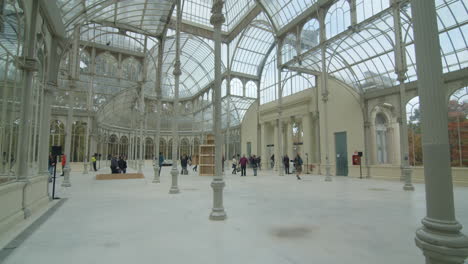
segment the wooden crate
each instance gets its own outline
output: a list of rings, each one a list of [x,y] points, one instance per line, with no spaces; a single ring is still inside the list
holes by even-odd
[[[212,165],[203,165],[205,166],[200,165],[199,174],[201,176],[214,176],[215,171],[215,167]]]
[[[215,144],[215,136],[212,134],[207,134],[206,137],[206,144]]]
[[[202,165],[211,165],[215,164],[214,158],[215,159],[214,155],[201,155],[199,160],[199,164]]]

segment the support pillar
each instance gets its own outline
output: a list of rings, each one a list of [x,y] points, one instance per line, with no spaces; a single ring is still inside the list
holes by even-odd
[[[153,183],[160,183],[160,171],[161,169],[159,165],[160,149],[160,141],[161,107],[162,92],[161,90],[162,80],[161,75],[162,77],[162,67],[158,67],[157,73],[156,88],[156,126],[155,131],[156,129],[155,142],[155,155],[156,159],[154,163],[154,176]],[[162,36],[159,41],[158,54],[158,65],[163,65],[164,44],[164,40]]]
[[[225,20],[224,16],[222,13],[224,2],[223,0],[213,0],[212,15],[209,22],[214,26],[215,56],[215,75],[214,94],[213,129],[215,136],[215,175],[211,184],[213,191],[213,207],[209,217],[212,220],[225,220],[227,216],[223,204],[223,190],[225,186],[222,170],[222,150],[223,140],[221,128],[221,115],[222,111],[221,104],[221,27]]]
[[[468,255],[468,237],[461,233],[462,225],[455,219],[455,213],[448,136],[448,124],[446,91],[443,87],[442,68],[435,2],[423,0],[411,0],[411,9],[414,28],[415,51],[417,67],[418,85],[418,93],[420,97],[420,104],[423,115],[421,121],[422,129],[423,155],[426,201],[426,216],[422,221],[423,226],[416,231],[415,244],[422,250],[428,264],[462,264]]]
[[[261,152],[262,150],[261,157],[261,168],[264,169],[268,169],[269,167],[269,158],[271,158],[267,156],[267,130],[266,128],[267,124],[266,122],[262,122],[260,126],[261,126]]]
[[[176,35],[176,52],[174,68],[173,73],[175,80],[175,94],[173,111],[172,130],[172,162],[173,162],[171,171],[172,181],[171,188],[169,192],[171,194],[176,194],[180,192],[178,185],[178,171],[177,162],[178,158],[177,155],[178,133],[178,126],[177,119],[178,121],[179,91],[179,85],[181,72],[180,51],[180,30],[182,10],[181,9],[181,0],[176,0],[177,10]]]
[[[308,112],[303,116],[302,117],[303,139],[303,151],[302,155],[301,155],[304,161],[303,163],[307,166],[311,165],[313,155],[311,145],[312,147],[312,140],[311,117],[309,112]],[[310,168],[306,168],[305,171],[310,173]]]
[[[71,92],[69,92],[68,97],[67,121],[66,125],[65,140],[65,144],[64,153],[66,157],[66,163],[64,169],[64,179],[61,185],[61,186],[66,187],[71,187],[70,176],[71,169],[70,165],[71,149],[72,129],[73,121],[73,97]]]
[[[55,87],[55,84],[49,84],[49,88],[44,90],[41,124],[39,136],[40,139],[39,144],[39,175],[44,176],[49,176],[48,166],[49,150],[50,121],[51,113],[51,107],[53,96],[50,88]]]
[[[288,120],[287,125],[287,129],[286,134],[287,140],[286,138],[287,147],[285,152],[289,157],[290,160],[294,158],[294,150],[293,152],[294,147],[293,132],[293,128],[294,118],[292,117]]]

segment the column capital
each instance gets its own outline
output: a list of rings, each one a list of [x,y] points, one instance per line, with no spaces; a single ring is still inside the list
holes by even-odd
[[[211,24],[216,27],[216,26],[220,26],[225,22],[225,18],[222,12],[222,9],[224,5],[224,1],[222,0],[215,0],[213,4],[212,9],[211,11],[212,15],[210,19],[210,24]]]

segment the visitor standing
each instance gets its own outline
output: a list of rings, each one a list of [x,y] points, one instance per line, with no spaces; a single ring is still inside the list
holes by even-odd
[[[251,165],[253,170],[254,176],[257,176],[258,160],[256,156],[254,154],[252,157],[252,161]]]
[[[66,165],[67,159],[66,155],[64,153],[61,157],[62,173],[60,176],[64,176],[64,169]]]
[[[274,162],[275,156],[274,154],[273,154],[270,159],[271,164],[271,168],[274,168],[274,164],[275,160]]]
[[[285,174],[290,174],[289,167],[290,169],[290,161],[288,155],[286,154],[283,159],[283,162],[285,170]]]
[[[232,167],[233,169],[232,174],[234,174],[234,176],[237,172],[237,160],[235,154],[232,159]]]
[[[294,160],[294,164],[296,173],[296,176],[298,180],[302,180],[301,179],[300,175],[302,171],[302,165],[303,163],[302,158],[301,158],[299,153],[298,152]]]
[[[180,161],[181,159],[181,166],[182,168],[181,173],[182,175],[187,174],[188,174],[187,166],[188,164],[188,158],[186,154],[185,154],[181,157]]]
[[[112,156],[110,164],[111,173],[114,174],[119,173],[119,166],[117,158],[114,156]]]
[[[245,153],[241,159],[240,159],[239,163],[241,167],[241,176],[246,176],[246,167],[248,163],[248,159],[245,157]]]
[[[158,165],[159,163],[159,175],[161,175],[161,171],[164,161],[164,157],[162,153],[163,152],[159,152]]]
[[[96,158],[97,154],[94,154],[91,159],[93,166],[94,171],[98,171],[97,170],[96,164],[97,160]]]

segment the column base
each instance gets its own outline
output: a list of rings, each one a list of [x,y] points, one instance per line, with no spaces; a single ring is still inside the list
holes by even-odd
[[[64,167],[64,179],[61,185],[63,187],[71,187],[70,177],[71,167],[70,169],[69,165],[66,165],[65,169]]]
[[[154,178],[152,182],[155,183],[160,183],[159,167],[157,166],[155,167],[154,168]]]
[[[424,226],[416,231],[415,243],[423,252],[426,258],[426,263],[433,264],[431,263],[456,264],[463,264],[468,255],[468,237],[463,234],[460,231],[462,227],[457,221],[443,221],[433,220],[426,217],[422,221]]]
[[[226,219],[227,218],[227,214],[225,213],[224,208],[213,208],[211,213],[209,217],[210,220],[217,221],[222,221]]]
[[[211,184],[211,186],[213,190],[213,207],[209,217],[210,220],[219,221],[225,220],[227,217],[223,205],[223,190],[225,186],[225,183],[223,179],[215,178],[214,178]]]
[[[86,161],[84,163],[84,169],[83,174],[88,174],[88,165]]]
[[[171,190],[170,188],[169,194],[175,194],[180,193],[180,191],[178,187],[178,183],[177,178],[179,173],[177,167],[173,167],[171,171],[172,179],[172,183]]]
[[[413,191],[414,190],[414,186],[412,184],[412,170],[410,167],[406,166],[407,167],[402,167],[401,170],[402,177],[404,178],[405,184],[403,187],[403,190],[409,191]]]

